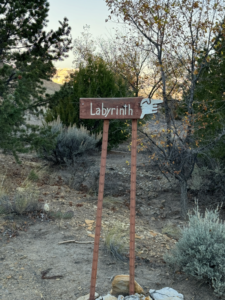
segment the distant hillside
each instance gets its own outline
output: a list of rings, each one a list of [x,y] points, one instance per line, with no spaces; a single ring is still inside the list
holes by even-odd
[[[55,93],[55,92],[60,90],[61,85],[51,81],[43,80],[42,80],[44,84],[44,87],[47,89],[45,93],[51,94],[50,95]]]
[[[74,71],[79,69],[65,68],[61,68],[63,69],[57,69],[57,71],[55,75],[51,78],[53,84],[57,84],[56,86],[52,85],[53,91],[57,91],[58,86],[59,84],[59,87],[69,80],[70,74],[76,72]],[[152,83],[148,81],[146,81],[146,87],[140,90],[139,92],[139,96],[146,97],[147,97],[150,90],[152,86]],[[56,90],[53,89],[56,88]],[[47,85],[47,82],[46,83]]]
[[[60,86],[69,81],[70,75],[79,69],[65,68],[61,68],[63,69],[57,69],[57,71],[55,75],[51,78],[51,81],[45,81],[45,83],[44,83],[48,90],[47,93],[51,94],[60,89]],[[154,80],[151,78],[147,79],[149,80],[145,80],[144,86],[143,88],[139,90],[139,96],[146,97],[148,97],[149,93],[154,85]],[[162,99],[162,92],[160,89],[155,93],[153,98]],[[182,95],[180,90],[178,93],[171,95],[173,98],[180,99]]]

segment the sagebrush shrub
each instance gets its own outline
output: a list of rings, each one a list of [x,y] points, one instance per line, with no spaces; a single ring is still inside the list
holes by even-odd
[[[93,151],[97,149],[96,145],[98,141],[95,137],[90,135],[83,129],[79,129],[74,126],[65,128],[60,121],[56,121],[58,122],[53,122],[52,127],[52,133],[58,132],[56,139],[55,147],[49,151],[43,148],[41,152],[41,156],[46,159],[52,161],[57,164],[64,164],[69,161],[74,162],[77,156],[84,154],[87,151],[93,150]]]
[[[3,195],[0,195],[0,214],[6,214],[10,213],[12,209],[10,201],[9,196],[5,194],[1,194]]]
[[[29,212],[36,211],[40,209],[41,209],[41,205],[38,201],[38,194],[36,191],[28,189],[24,189],[24,191],[23,192],[17,191],[16,192],[13,197],[11,202],[9,196],[5,194],[0,196],[0,214],[6,214],[15,213],[20,215],[25,212]]]
[[[74,214],[74,212],[73,211],[69,211],[64,213],[60,211],[54,212],[53,211],[49,213],[50,216],[57,219],[69,219],[73,218]]]
[[[12,203],[12,212],[16,213],[17,214],[21,214],[25,212],[32,212],[41,209],[41,205],[38,201],[38,193],[29,189],[26,189],[22,192],[18,192],[14,195]]]
[[[214,292],[220,296],[225,294],[225,225],[219,219],[219,215],[218,208],[213,211],[206,210],[204,218],[200,213],[199,213],[198,207],[194,211],[194,215],[189,214],[189,226],[182,230],[182,234],[181,237],[172,250],[163,257],[170,267],[177,268],[181,271],[198,279],[201,279],[211,284],[214,289]]]
[[[225,174],[224,167],[219,161],[211,160],[211,164],[205,165],[203,163],[199,163],[199,166],[196,164],[192,174],[192,178],[189,182],[190,189],[196,193],[199,199],[204,199],[204,203],[208,197],[205,197],[210,195],[212,197],[208,200],[213,203],[224,202],[225,198]]]

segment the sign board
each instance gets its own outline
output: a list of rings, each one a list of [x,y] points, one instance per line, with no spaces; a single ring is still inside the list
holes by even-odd
[[[98,200],[95,234],[92,269],[90,293],[89,300],[95,300],[95,292],[97,273],[97,268],[99,248],[101,225],[101,221],[103,201],[105,174],[107,150],[109,123],[109,119],[132,119],[132,132],[131,167],[131,177],[130,200],[130,254],[129,258],[130,270],[129,295],[133,295],[135,290],[134,287],[135,253],[135,208],[136,186],[136,167],[137,145],[137,120],[142,118],[147,114],[157,113],[157,104],[164,102],[161,100],[150,100],[149,98],[137,97],[131,97],[129,98],[80,98],[80,119],[104,119],[103,126],[102,151],[101,156],[101,162],[99,183]]]
[[[80,98],[80,119],[141,119],[147,114],[157,113],[157,104],[164,102],[161,100],[150,100],[149,98],[137,97],[129,98]]]

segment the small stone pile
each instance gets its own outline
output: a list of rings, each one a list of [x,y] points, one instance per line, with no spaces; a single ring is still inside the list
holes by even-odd
[[[171,288],[167,287],[163,288],[164,289],[158,290],[150,289],[149,292],[150,296],[146,296],[141,286],[135,281],[135,294],[133,295],[129,295],[129,275],[118,275],[113,278],[112,283],[112,288],[110,292],[106,295],[105,296],[101,296],[100,297],[98,293],[95,293],[95,300],[182,300],[184,299],[183,295],[179,293],[175,290]],[[78,298],[77,300],[89,300],[90,293],[86,295]]]

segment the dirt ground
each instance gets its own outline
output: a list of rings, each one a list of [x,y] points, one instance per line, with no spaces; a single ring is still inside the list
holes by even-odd
[[[69,174],[66,170],[59,167],[54,167],[33,155],[21,155],[22,165],[17,165],[12,157],[0,154],[0,183],[9,193],[13,194],[17,188],[22,186],[30,171],[34,170],[40,175],[38,180],[33,183],[40,193],[39,198],[40,204],[48,203],[51,211],[74,212],[72,219],[52,218],[45,211],[20,215],[0,216],[0,299],[4,300],[69,299],[76,299],[89,293],[90,286],[97,203],[97,195],[74,189],[68,183]],[[163,254],[174,246],[178,239],[179,228],[186,225],[179,217],[180,208],[179,203],[179,189],[175,183],[168,186],[157,169],[146,167],[146,154],[139,152],[137,160],[136,247],[136,258],[135,279],[143,288],[147,296],[149,289],[159,289],[165,287],[171,287],[183,294],[185,300],[215,300],[219,298],[214,295],[212,288],[205,284],[201,285],[196,280],[178,272],[174,273],[168,269],[163,259]],[[117,151],[110,151],[107,156],[106,188],[110,193],[105,193],[105,198],[103,203],[102,226],[98,265],[96,292],[103,296],[111,290],[111,277],[121,274],[129,274],[129,260],[123,262],[116,259],[105,251],[104,239],[109,229],[119,223],[127,233],[129,229],[129,213],[130,153],[127,149],[127,144],[123,144]],[[90,155],[94,166],[100,168],[100,153]],[[129,234],[123,236],[125,245],[129,245]],[[71,243],[59,244],[61,241],[74,240],[81,243]],[[190,208],[195,204],[191,197],[189,203]],[[128,255],[130,249],[126,247]],[[166,230],[167,227],[174,230]]]

